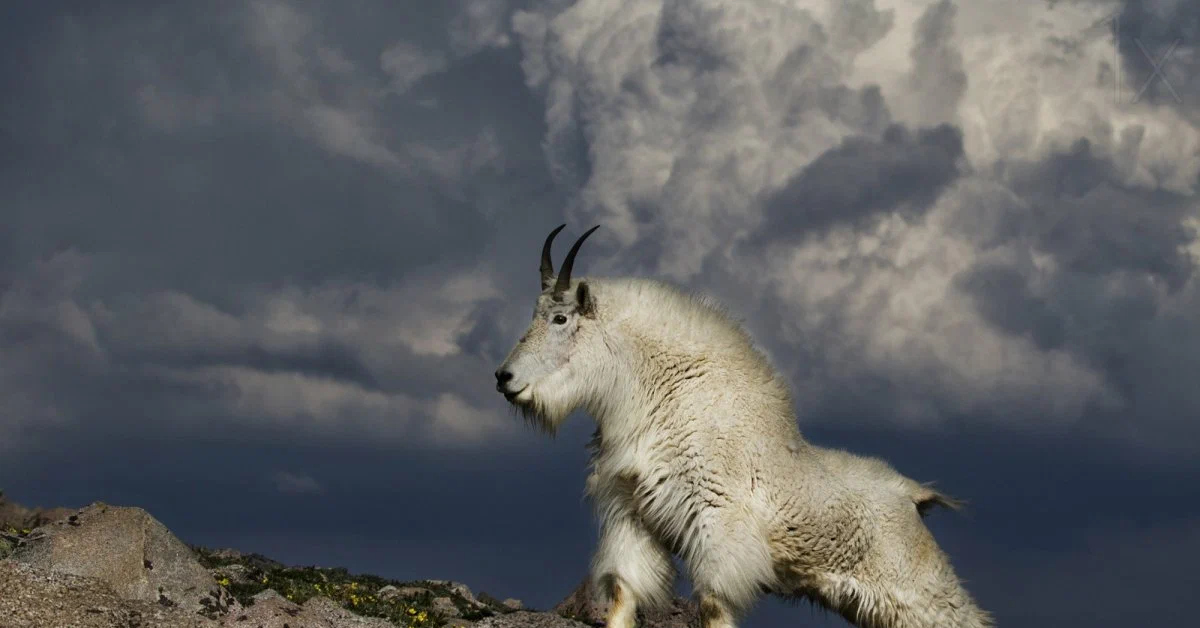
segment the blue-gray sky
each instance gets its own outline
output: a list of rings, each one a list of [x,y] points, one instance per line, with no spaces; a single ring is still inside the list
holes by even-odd
[[[541,241],[556,224],[603,225],[580,254],[577,273],[662,276],[724,300],[793,383],[801,428],[812,441],[885,457],[906,473],[971,502],[966,515],[938,513],[929,522],[978,600],[1004,624],[1037,627],[1174,625],[1182,621],[1200,553],[1200,201],[1200,8],[1189,2],[983,0],[537,1],[232,0],[212,2],[42,2],[6,8],[0,23],[0,467],[0,486],[22,502],[77,505],[97,500],[144,506],[188,541],[264,552],[289,562],[335,564],[400,578],[448,578],[545,608],[582,578],[596,532],[582,493],[589,419],[580,414],[555,441],[528,431],[493,391],[491,373],[529,318]],[[768,601],[745,625],[845,625],[821,614]]]

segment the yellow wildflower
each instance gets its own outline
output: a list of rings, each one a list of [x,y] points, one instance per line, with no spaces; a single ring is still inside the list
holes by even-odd
[[[424,622],[428,619],[428,615],[426,611],[421,611],[416,617],[419,623],[420,622]]]
[[[412,607],[408,607],[406,612],[410,615],[414,615],[418,612]]]
[[[223,577],[218,580],[218,584],[219,584],[224,587],[226,587],[230,586],[230,579],[227,577]]]

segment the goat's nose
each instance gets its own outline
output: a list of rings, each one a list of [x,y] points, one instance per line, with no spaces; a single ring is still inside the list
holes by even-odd
[[[513,374],[509,371],[503,368],[496,370],[495,375],[498,385],[505,384],[513,378]]]

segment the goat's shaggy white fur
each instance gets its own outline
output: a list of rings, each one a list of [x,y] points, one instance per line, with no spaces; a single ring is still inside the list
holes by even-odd
[[[705,628],[729,628],[764,593],[811,600],[866,628],[980,628],[992,625],[989,615],[975,605],[921,519],[931,505],[957,506],[954,501],[904,476],[883,461],[814,446],[800,435],[788,386],[740,326],[717,305],[664,282],[645,279],[569,279],[569,289],[550,289],[544,278],[532,325],[497,373],[498,387],[514,405],[547,430],[554,430],[573,410],[584,407],[597,423],[587,488],[601,523],[601,537],[593,563],[593,577],[613,601],[608,628],[633,628],[637,607],[666,604],[673,595],[673,553],[682,559],[697,595]]]

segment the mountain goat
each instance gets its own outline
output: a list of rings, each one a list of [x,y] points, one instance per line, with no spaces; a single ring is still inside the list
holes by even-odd
[[[788,385],[753,344],[748,334],[716,305],[661,281],[627,278],[571,278],[575,255],[595,226],[574,243],[556,276],[550,257],[551,244],[561,225],[544,242],[541,264],[541,287],[530,326],[496,372],[497,390],[532,423],[552,433],[574,409],[584,408],[597,422],[586,489],[602,525],[591,576],[612,601],[607,628],[634,628],[638,608],[670,602],[676,574],[672,554],[680,556],[694,587],[704,628],[731,628],[763,593],[810,600],[865,628],[983,628],[994,624],[962,587],[949,562],[921,519],[935,505],[958,507],[955,501],[899,473],[883,461],[810,445],[799,432]]]

